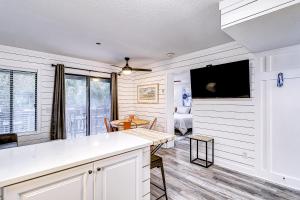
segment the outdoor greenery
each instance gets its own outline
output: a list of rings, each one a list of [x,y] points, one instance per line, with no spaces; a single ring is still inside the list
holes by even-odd
[[[36,127],[36,113],[35,109],[36,97],[36,73],[25,72],[17,71],[2,70],[0,73],[0,133],[8,133],[12,132],[16,133],[23,132],[30,132],[35,131]],[[13,104],[11,106],[11,99]],[[11,114],[11,108],[13,109]],[[10,124],[12,120],[13,124]],[[12,93],[12,100],[11,98]]]
[[[106,79],[96,78],[90,78],[83,76],[67,75],[65,80],[66,90],[66,112],[67,134],[68,137],[74,137],[77,135],[87,135],[87,118],[90,117],[90,134],[96,134],[105,132],[104,121],[104,117],[109,117],[110,115],[111,98],[110,93],[110,80]],[[89,116],[87,116],[87,109],[88,101],[90,105]]]

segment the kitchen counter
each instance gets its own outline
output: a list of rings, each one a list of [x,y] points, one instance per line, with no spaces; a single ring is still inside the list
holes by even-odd
[[[115,132],[107,134],[96,135],[69,140],[59,140],[38,144],[8,149],[0,150],[0,188],[6,186],[35,178],[81,165],[110,157],[150,146],[151,142],[147,140],[131,135],[120,132]]]

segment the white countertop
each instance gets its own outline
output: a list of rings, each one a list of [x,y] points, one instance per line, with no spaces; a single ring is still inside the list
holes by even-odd
[[[130,151],[146,147],[152,144],[150,141],[134,136],[120,132],[113,132],[115,133],[104,134],[78,138],[71,140],[59,140],[38,144],[8,149],[0,150],[0,188],[12,184],[33,178],[76,166],[102,159]]]

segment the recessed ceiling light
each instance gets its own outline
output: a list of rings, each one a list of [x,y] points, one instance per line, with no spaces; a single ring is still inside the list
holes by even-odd
[[[175,53],[174,52],[170,52],[166,54],[167,56],[167,57],[171,58],[175,56]]]
[[[101,43],[99,42],[97,42],[96,45],[101,45]]]

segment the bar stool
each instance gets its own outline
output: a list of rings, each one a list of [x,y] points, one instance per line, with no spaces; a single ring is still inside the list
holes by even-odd
[[[163,161],[162,157],[152,154],[151,157],[151,162],[150,167],[151,169],[155,168],[159,168],[161,169],[161,173],[163,182],[163,188],[162,188],[159,186],[151,182],[152,186],[153,185],[162,191],[164,191],[164,194],[156,199],[156,200],[160,199],[165,196],[166,200],[168,200],[167,193],[165,177],[164,169],[163,165]]]
[[[0,134],[0,149],[4,149],[8,148],[17,147],[18,145],[18,138],[17,134]]]

